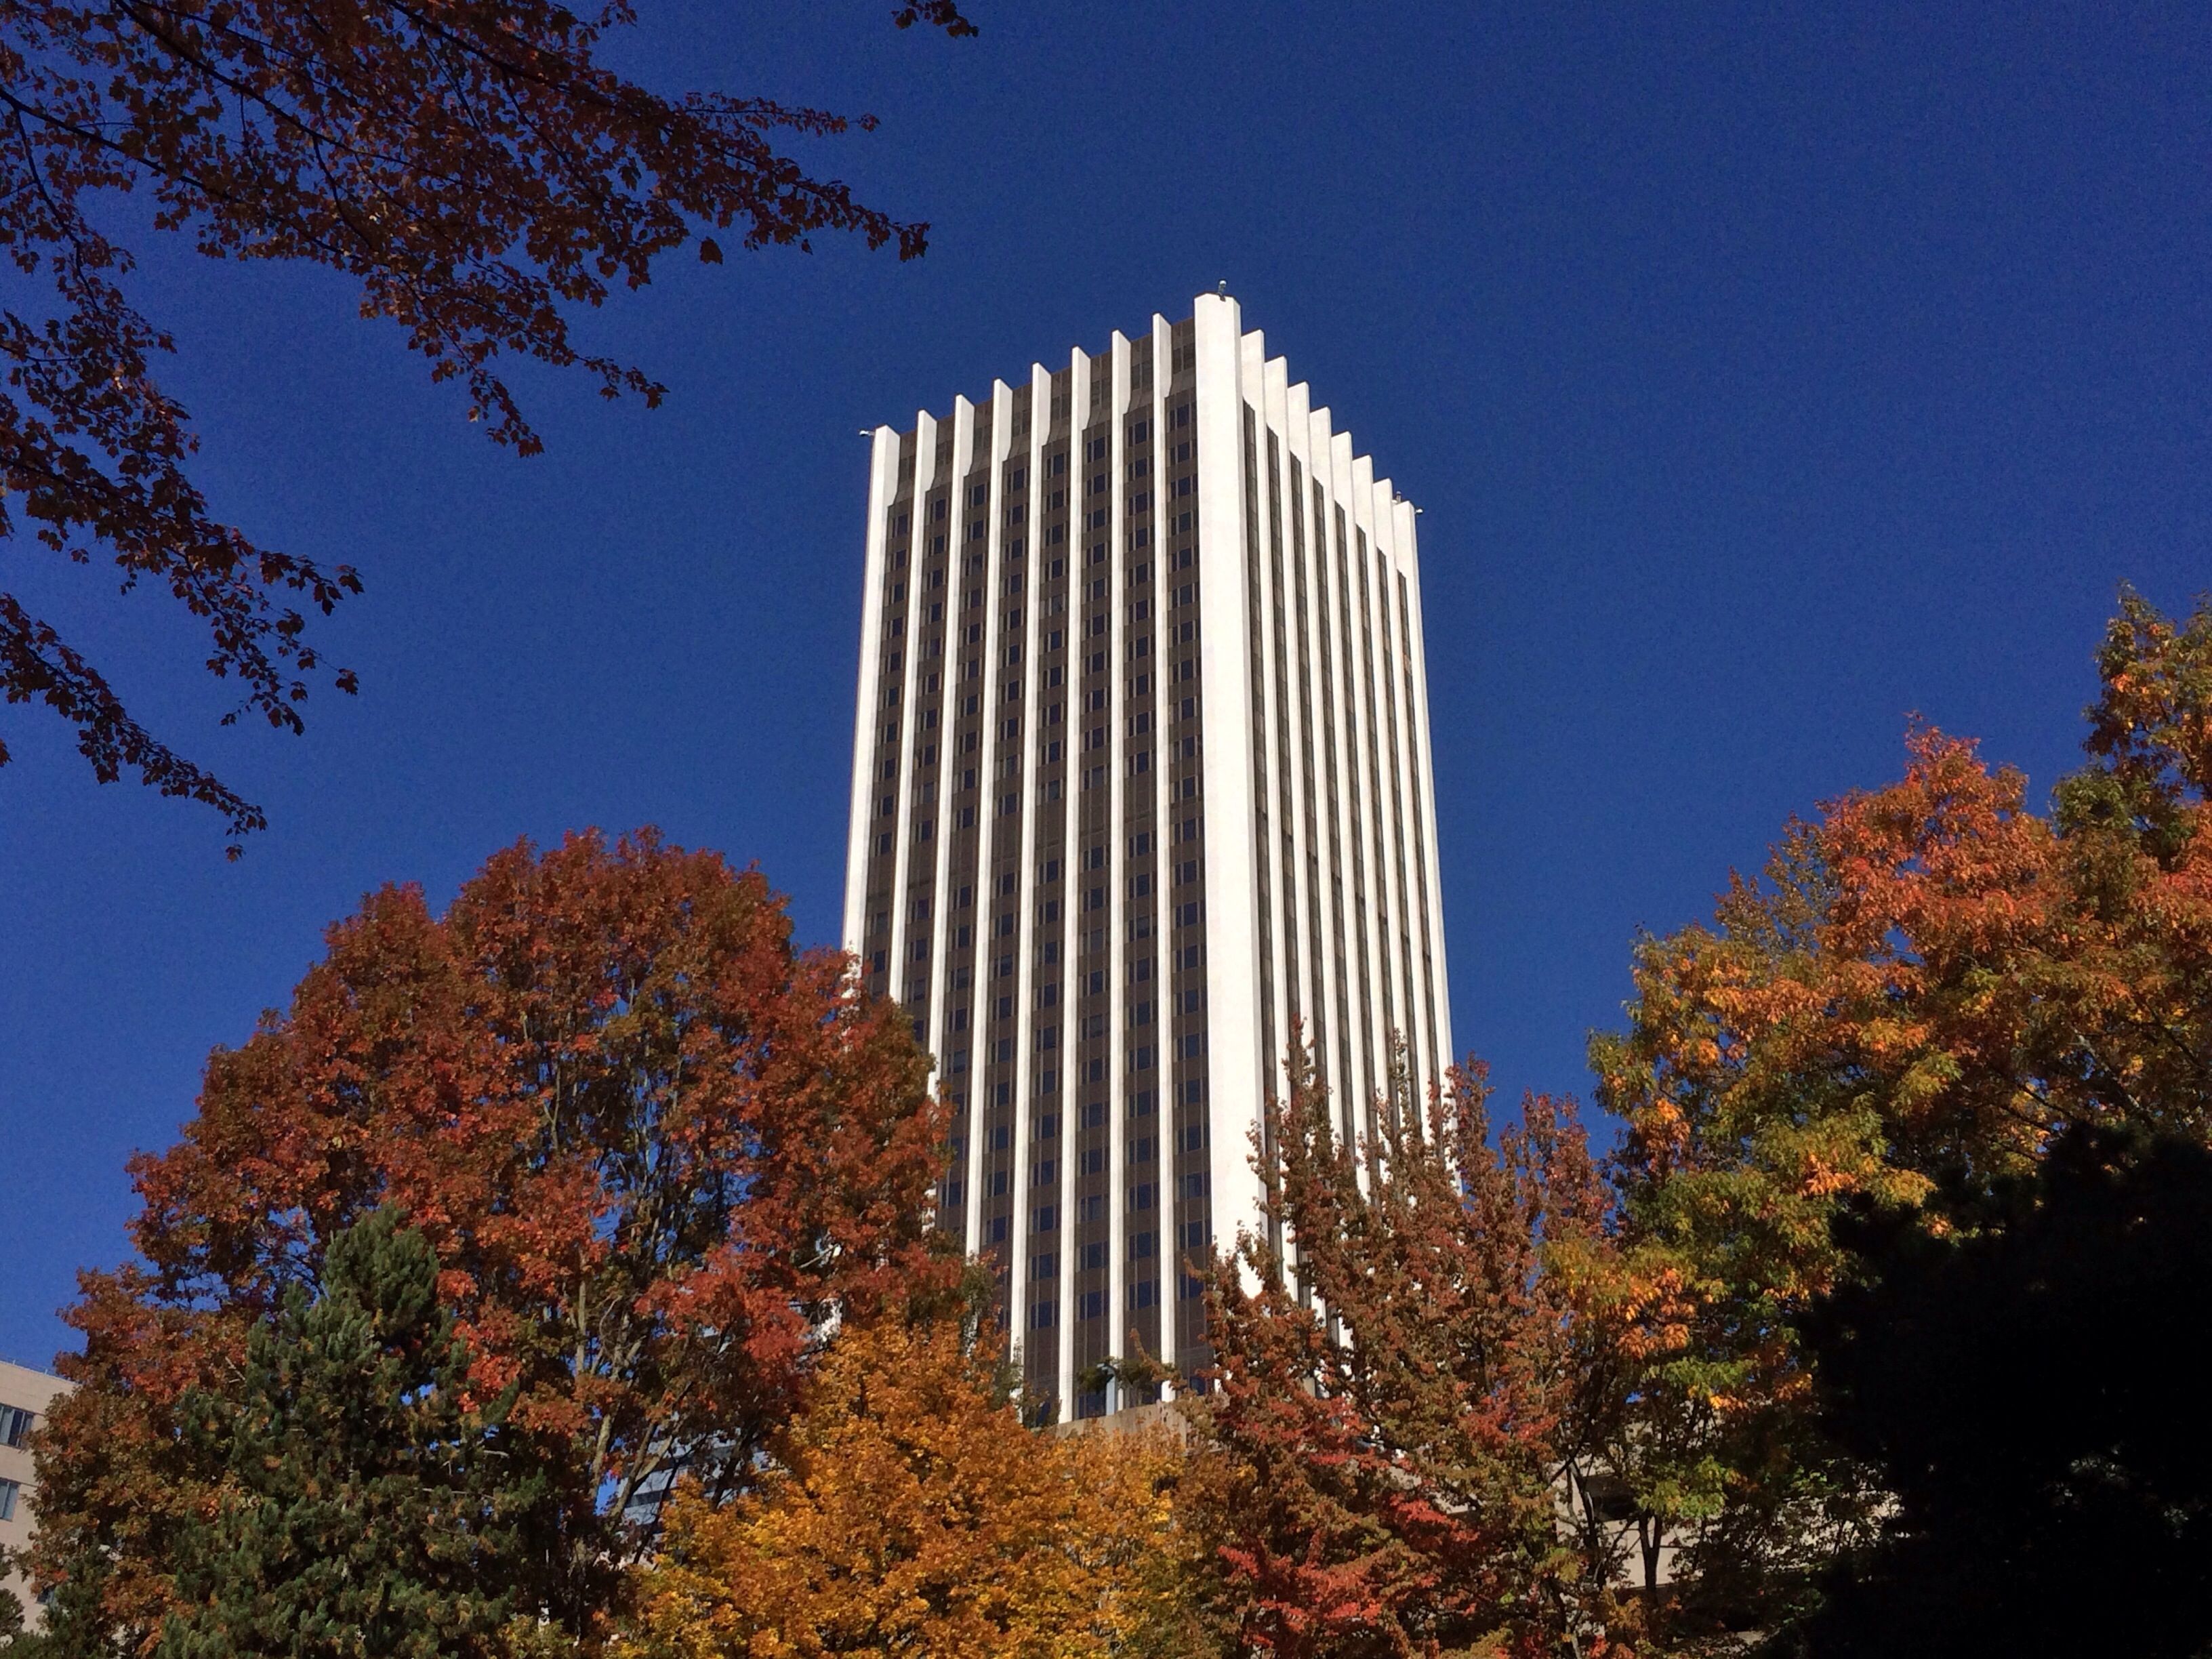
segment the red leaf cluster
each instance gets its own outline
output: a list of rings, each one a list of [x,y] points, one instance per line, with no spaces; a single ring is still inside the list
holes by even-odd
[[[432,1241],[483,1391],[519,1390],[513,1419],[540,1449],[561,1492],[568,1619],[580,1624],[628,1543],[624,1510],[678,1459],[715,1496],[745,1486],[832,1322],[938,1282],[928,1223],[942,1125],[921,1054],[896,1011],[859,994],[839,954],[795,952],[784,907],[762,878],[643,833],[611,846],[588,834],[541,855],[524,842],[495,855],[438,917],[416,888],[386,887],[327,933],[327,952],[244,1047],[211,1056],[197,1115],[169,1152],[137,1159],[138,1266],[87,1276],[70,1318],[87,1342],[68,1369],[82,1386],[53,1415],[42,1461],[41,1564],[49,1577],[105,1550],[114,1562],[106,1601],[118,1626],[150,1634],[166,1596],[162,1516],[204,1497],[174,1448],[167,1411],[188,1384],[225,1385],[250,1324],[313,1269],[331,1235],[370,1208],[393,1203]]]
[[[1213,1264],[1207,1301],[1217,1369],[1194,1413],[1228,1470],[1216,1508],[1216,1543],[1245,1644],[1289,1659],[1466,1651],[1549,1655],[1571,1635],[1586,1655],[1607,1651],[1603,1626],[1611,1563],[1578,1551],[1561,1528],[1565,1474],[1601,1438],[1606,1365],[1589,1291],[1606,1255],[1608,1197],[1568,1105],[1535,1096],[1493,1142],[1480,1068],[1462,1068],[1425,1113],[1403,1103],[1371,1141],[1355,1147],[1338,1139],[1324,1091],[1298,1058],[1287,1099],[1271,1106],[1266,1155],[1267,1238],[1245,1238],[1237,1258]]]

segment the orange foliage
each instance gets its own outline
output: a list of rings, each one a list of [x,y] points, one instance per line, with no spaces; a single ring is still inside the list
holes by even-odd
[[[1639,945],[1630,1030],[1592,1044],[1602,1098],[1628,1125],[1620,1163],[1635,1271],[1680,1285],[1692,1312],[1679,1345],[1655,1344],[1656,1390],[1680,1406],[1676,1470],[1699,1468],[1707,1560],[1802,1565],[1795,1540],[1832,1539],[1868,1513],[1853,1474],[1804,1438],[1797,1411],[1808,1388],[1793,1320],[1843,1269],[1828,1223],[1850,1194],[1916,1206],[1945,1181],[1979,1185],[2031,1167],[2062,1125],[2099,1121],[2212,1134],[2212,836],[2203,833],[2212,766],[2212,605],[2179,628],[2128,593],[2099,654],[2102,695],[2088,712],[2090,763],[2059,784],[2048,815],[2032,809],[2021,774],[1984,763],[1972,743],[1922,728],[1910,734],[1905,776],[1886,788],[1844,795],[1787,830],[1760,882],[1733,878],[1712,924]]]
[[[927,1654],[936,1659],[1079,1659],[1096,1654],[1193,1652],[1198,1638],[1182,1573],[1186,1560],[1172,1495],[1181,1454],[1171,1440],[1106,1431],[1060,1437],[1028,1431],[995,1387],[989,1334],[969,1348],[956,1325],[915,1326],[888,1319],[841,1336],[824,1361],[803,1413],[778,1445],[778,1469],[758,1492],[718,1508],[693,1491],[677,1501],[660,1559],[637,1577],[635,1632],[623,1644],[623,1659],[805,1659]]]

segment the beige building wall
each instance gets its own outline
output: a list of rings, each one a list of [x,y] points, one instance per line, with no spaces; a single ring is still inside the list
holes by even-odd
[[[0,1360],[0,1550],[15,1553],[28,1543],[33,1529],[33,1462],[27,1443],[28,1433],[43,1419],[52,1401],[71,1386],[58,1376]],[[23,1604],[31,1624],[39,1623],[39,1608],[27,1584],[18,1572],[0,1575],[0,1585],[15,1593]]]

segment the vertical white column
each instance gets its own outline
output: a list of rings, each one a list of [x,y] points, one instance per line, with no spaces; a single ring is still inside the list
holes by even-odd
[[[1291,708],[1289,763],[1292,782],[1293,871],[1290,907],[1300,969],[1293,989],[1302,1024],[1300,1041],[1310,1051],[1318,1032],[1328,1032],[1330,1018],[1325,1004],[1326,968],[1317,940],[1325,940],[1325,904],[1312,872],[1322,866],[1323,848],[1314,838],[1323,819],[1322,759],[1313,704],[1317,693],[1318,647],[1313,635],[1314,583],[1310,526],[1312,484],[1326,467],[1316,465],[1312,433],[1316,428],[1326,432],[1327,413],[1311,410],[1310,390],[1303,382],[1276,395],[1276,364],[1264,364],[1261,442],[1273,434],[1279,438],[1280,461],[1271,469],[1261,453],[1271,498],[1279,501],[1287,620],[1285,694]],[[1334,1041],[1322,1045],[1329,1057],[1337,1052]],[[1316,1070],[1316,1078],[1326,1084],[1326,1070]]]
[[[1042,715],[1050,694],[1043,683],[1039,659],[1045,629],[1042,592],[1046,561],[1042,546],[1043,453],[1051,418],[1050,375],[1042,364],[1031,365],[1028,437],[1024,461],[1027,507],[1023,525],[1025,679],[1024,750],[1029,759],[1020,783],[1024,817],[1021,881],[1025,945],[1018,969],[1024,1012],[1019,1045],[1024,1070],[1018,1087],[1028,1099],[1042,1056],[1035,1046],[1036,1008],[1036,927],[1041,891],[1037,862],[1038,828],[1046,807],[1039,791],[1047,732]],[[1073,1372],[1073,1218],[1068,1200],[1074,1178],[1068,1154],[1073,1139],[1072,1084],[1066,1060],[1070,1045],[1065,1008],[1073,1006],[1066,957],[1070,927],[1065,907],[1060,929],[1063,960],[1057,975],[1063,999],[1049,1017],[1060,1029],[1054,1064],[1060,1083],[1054,1155],[1056,1176],[1049,1192],[1058,1218],[1054,1390],[1057,1421],[1069,1419]],[[1068,875],[1069,854],[1063,833],[1063,878]],[[1032,1211],[1024,1207],[1024,1230],[1030,1228]]]
[[[1334,526],[1329,536],[1329,633],[1336,641],[1336,696],[1328,715],[1336,730],[1337,781],[1336,823],[1345,902],[1344,1021],[1355,1035],[1345,1053],[1345,1077],[1352,1091],[1352,1121],[1357,1133],[1364,1133],[1374,1109],[1374,1080],[1378,1074],[1374,1048],[1374,1015],[1359,994],[1364,968],[1363,938],[1374,938],[1374,914],[1359,914],[1365,900],[1355,872],[1360,869],[1360,798],[1364,793],[1358,719],[1360,653],[1358,607],[1360,531],[1372,531],[1370,505],[1374,491],[1374,463],[1366,456],[1352,456],[1352,487],[1345,498],[1345,547],[1339,558]],[[1367,998],[1374,998],[1374,978],[1367,975]]]
[[[949,1038],[950,959],[948,918],[957,883],[945,816],[952,793],[956,758],[947,740],[939,744],[940,806],[935,833],[936,878],[933,889],[930,1025],[940,1053]],[[956,400],[955,434],[946,532],[948,552],[945,600],[948,644],[945,674],[958,657],[957,620],[963,563],[967,554],[965,481],[974,447],[974,407],[962,398]],[[984,642],[986,664],[989,663],[996,644],[987,625]],[[969,1036],[972,1039],[982,1025],[971,1011]],[[940,713],[940,730],[948,731],[953,722]],[[988,668],[981,686],[988,701],[989,680]],[[976,1147],[970,1146],[971,1188]],[[969,1075],[972,1080],[979,1068],[972,1057]],[[945,707],[954,708],[948,683]],[[981,1243],[972,1234],[969,1242],[971,1249]],[[978,957],[983,954],[979,927]],[[1000,427],[994,419],[994,442]],[[983,820],[986,838],[990,825]],[[979,906],[979,917],[988,907]],[[970,1115],[980,1121],[980,1110]]]
[[[1305,622],[1312,665],[1305,690],[1313,758],[1315,806],[1313,901],[1321,939],[1312,974],[1313,994],[1329,1037],[1322,1079],[1329,1089],[1334,1115],[1341,1125],[1346,1092],[1342,1074],[1347,1035],[1340,1027],[1335,989],[1336,932],[1330,857],[1330,825],[1335,809],[1328,769],[1327,659],[1322,620],[1328,605],[1330,510],[1340,499],[1332,468],[1335,436],[1331,410],[1322,407],[1313,410],[1312,452],[1304,502],[1309,582]]]
[[[1280,1096],[1285,1089],[1285,1054],[1291,1033],[1291,1012],[1296,998],[1288,963],[1295,955],[1297,874],[1284,856],[1285,836],[1295,833],[1295,810],[1286,814],[1282,805],[1286,780],[1295,793],[1295,756],[1285,749],[1282,736],[1294,699],[1294,688],[1282,678],[1288,670],[1275,656],[1275,612],[1279,606],[1287,619],[1292,604],[1271,553],[1271,535],[1279,530],[1266,489],[1266,427],[1255,418],[1251,480],[1255,543],[1250,555],[1258,563],[1261,600],[1258,638],[1251,646],[1263,695],[1264,730],[1258,742],[1267,762],[1266,799],[1255,804],[1267,813],[1268,826],[1264,850],[1271,874],[1268,921],[1273,1042],[1261,1054],[1257,1099],[1263,1109],[1269,1096]],[[1243,399],[1237,411],[1238,456],[1243,454]],[[1244,520],[1241,514],[1237,526],[1240,551],[1243,549]],[[1259,821],[1256,809],[1252,831],[1256,844]],[[1294,404],[1303,388],[1291,388]]]
[[[1169,632],[1170,571],[1163,556],[1170,537],[1171,506],[1163,489],[1170,447],[1165,421],[1169,390],[1174,380],[1173,326],[1164,316],[1155,312],[1149,345],[1152,353],[1151,392],[1144,416],[1149,423],[1151,520],[1146,548],[1128,550],[1132,561],[1151,564],[1150,583],[1153,719],[1151,735],[1157,919],[1153,980],[1156,1141],[1161,1183],[1160,1267],[1163,1364],[1177,1364],[1182,1251],[1174,1213],[1179,1134],[1174,1081],[1177,1044],[1172,1035],[1177,1011],[1170,988],[1176,970],[1169,944],[1174,927],[1174,801],[1170,783],[1175,757],[1167,736],[1175,720],[1176,691],[1164,672]]]
[[[1092,712],[1081,699],[1085,663],[1092,647],[1084,628],[1091,569],[1086,562],[1090,541],[1088,482],[1096,465],[1085,458],[1093,379],[1112,374],[1111,355],[1096,360],[1079,349],[1071,352],[1067,445],[1069,630],[1069,859],[1071,871],[1079,871],[1085,823],[1092,799],[1091,752],[1083,747],[1083,734],[1089,727]],[[1125,1291],[1126,1198],[1120,1146],[1120,1104],[1115,1088],[1119,1073],[1110,1055],[1120,1034],[1109,1030],[1106,1099],[1107,1353],[1120,1357],[1127,1346],[1120,1333]],[[1069,928],[1067,990],[1072,1007],[1080,999],[1073,967],[1081,955],[1087,927]],[[1119,835],[1114,818],[1113,770],[1115,752],[1110,736],[1097,763],[1107,774],[1109,838]],[[1108,903],[1097,925],[1115,930],[1121,926],[1121,905],[1110,885],[1115,875],[1109,854]],[[1088,1093],[1085,1077],[1071,1071],[1071,1098]],[[1110,669],[1118,669],[1112,654],[1118,647],[1110,623],[1106,642]],[[1070,921],[1087,921],[1086,914],[1071,906]],[[1109,1407],[1120,1403],[1109,1389]],[[1082,884],[1070,881],[1072,893]]]
[[[1402,542],[1396,542],[1378,605],[1383,617],[1382,690],[1385,701],[1386,740],[1389,746],[1392,812],[1389,838],[1398,927],[1390,941],[1390,959],[1400,988],[1403,1012],[1401,1031],[1407,1047],[1408,1081],[1417,1109],[1424,1103],[1424,1073],[1419,1040],[1425,995],[1411,956],[1411,943],[1418,935],[1415,839],[1411,829],[1414,799],[1411,724],[1404,698],[1401,653],[1404,632],[1398,621],[1396,579],[1402,568]]]
[[[1251,681],[1244,566],[1242,385],[1245,343],[1238,306],[1227,297],[1200,296],[1194,304],[1194,430],[1198,467],[1198,552],[1206,919],[1206,981],[1209,1035],[1208,1168],[1216,1237],[1228,1240],[1243,1226],[1257,1224],[1261,1188],[1247,1153],[1272,1066],[1260,1046],[1257,898],[1251,850],[1255,825],[1252,793]]]
[[[1304,1000],[1292,963],[1304,960],[1301,854],[1304,838],[1297,738],[1300,720],[1295,665],[1296,598],[1287,555],[1289,532],[1285,510],[1290,462],[1301,454],[1306,390],[1302,385],[1286,388],[1287,427],[1279,432],[1272,425],[1266,392],[1264,340],[1255,331],[1243,336],[1237,358],[1242,381],[1236,404],[1238,455],[1242,458],[1246,409],[1253,417],[1251,468],[1247,482],[1261,588],[1261,637],[1251,646],[1265,699],[1265,730],[1259,742],[1269,762],[1265,801],[1257,803],[1249,836],[1258,837],[1258,808],[1263,806],[1269,818],[1266,849],[1272,877],[1268,911],[1273,1041],[1262,1049],[1254,1099],[1255,1114],[1288,1092],[1285,1058]],[[1250,1214],[1237,1218],[1265,1240],[1255,1180]],[[1281,1241],[1285,1270],[1295,1262],[1296,1241],[1285,1236]],[[1236,1231],[1217,1217],[1217,1236],[1231,1241]],[[1280,638],[1286,656],[1278,656],[1277,611],[1284,618]],[[1280,459],[1270,467],[1268,441],[1273,436]],[[1239,510],[1240,551],[1244,523]]]
[[[954,398],[952,443],[947,479],[945,612],[949,645],[945,659],[945,701],[953,718],[943,719],[935,842],[937,902],[941,906],[953,883],[950,815],[958,767],[948,738],[970,682],[951,678],[960,654],[958,626],[966,554],[964,489],[975,442],[975,405],[963,396]],[[981,1095],[982,1011],[988,986],[987,939],[983,921],[988,912],[988,821],[978,804],[977,944],[969,1036],[973,1050],[967,1088],[968,1171],[964,1241],[970,1253],[981,1249],[983,1183],[978,1177],[988,1151],[982,1129],[990,1103]],[[986,618],[978,674],[972,684],[984,721],[985,744],[989,742],[992,684],[988,665],[993,643],[989,617]],[[933,960],[933,1027],[941,1033],[945,1026],[944,952],[939,949]],[[988,753],[980,758],[979,784],[988,781]]]
[[[1355,1123],[1363,1133],[1372,1127],[1375,1094],[1384,1079],[1384,1057],[1377,1035],[1373,952],[1376,925],[1370,884],[1360,878],[1368,866],[1365,836],[1372,805],[1367,799],[1366,749],[1360,714],[1364,673],[1361,652],[1360,568],[1365,545],[1372,544],[1373,466],[1370,456],[1354,455],[1343,558],[1334,559],[1337,661],[1335,720],[1342,737],[1344,848],[1343,874],[1346,900],[1346,1000],[1358,1036]]]
[[[1262,555],[1279,568],[1283,600],[1283,647],[1281,697],[1290,717],[1283,761],[1290,783],[1290,857],[1283,894],[1283,923],[1291,933],[1286,953],[1299,964],[1282,982],[1299,1029],[1283,1024],[1283,1049],[1295,1035],[1309,1052],[1314,1043],[1314,884],[1307,878],[1307,858],[1313,850],[1308,829],[1305,759],[1314,739],[1314,714],[1298,664],[1312,664],[1312,640],[1307,633],[1307,608],[1312,605],[1312,575],[1307,575],[1305,599],[1298,595],[1298,541],[1291,528],[1304,523],[1317,470],[1314,468],[1312,388],[1302,382],[1283,390],[1283,410],[1278,412],[1261,362],[1261,464],[1267,506],[1261,515],[1261,529],[1268,538]],[[1267,465],[1267,437],[1281,440],[1282,465]],[[1322,411],[1321,426],[1328,428],[1328,411]],[[1281,544],[1281,561],[1271,554]],[[1283,1067],[1283,1052],[1273,1061]]]
[[[1313,762],[1321,782],[1321,878],[1322,933],[1328,954],[1321,994],[1329,1000],[1329,1077],[1340,1127],[1358,1124],[1358,1074],[1352,1024],[1352,988],[1345,981],[1352,969],[1352,915],[1336,902],[1336,883],[1345,872],[1345,749],[1336,705],[1343,676],[1343,642],[1336,640],[1336,513],[1352,519],[1352,433],[1331,429],[1326,452],[1318,452],[1325,497],[1309,538],[1314,564],[1314,719],[1318,732]],[[1336,744],[1336,779],[1330,779],[1327,749]]]
[[[1425,836],[1423,861],[1429,922],[1427,935],[1434,981],[1428,1012],[1436,1036],[1437,1066],[1447,1068],[1452,1061],[1446,957],[1438,867],[1437,811],[1427,689],[1427,672],[1417,534],[1413,510],[1407,507],[1402,521],[1407,581],[1418,730],[1416,742],[1421,784],[1419,808]]]
[[[1036,738],[1028,681],[1033,661],[1033,605],[1024,560],[1021,631],[1017,638],[1006,625],[1006,608],[1015,602],[1006,591],[1005,547],[1005,471],[1012,449],[1012,391],[1002,380],[994,383],[982,580],[987,586],[985,643],[991,667],[989,717],[985,726],[984,830],[979,862],[979,884],[1000,835],[999,803],[1011,793],[1019,816],[1015,866],[1012,997],[1015,1018],[1011,1228],[1007,1308],[1010,1345],[1025,1358],[1028,1338],[1030,1240],[1033,1220],[1032,1012],[1035,897],[1030,868],[1036,815],[1027,795],[1033,769],[1024,763]],[[999,735],[1009,719],[1020,722],[1011,743]],[[1007,700],[1008,686],[1024,688],[1018,705]],[[1011,763],[1012,776],[1000,778]]]
[[[1305,690],[1314,774],[1313,901],[1321,939],[1312,974],[1313,996],[1329,1036],[1322,1079],[1330,1091],[1334,1117],[1340,1128],[1347,1121],[1346,1109],[1352,1095],[1351,1039],[1339,990],[1340,906],[1336,902],[1335,878],[1341,850],[1340,775],[1333,787],[1328,757],[1334,732],[1332,628],[1326,626],[1333,592],[1332,527],[1334,508],[1343,500],[1344,481],[1339,475],[1340,450],[1348,451],[1348,439],[1334,431],[1330,411],[1324,407],[1311,412],[1310,458],[1305,510],[1309,585],[1304,623],[1313,664]],[[1312,499],[1316,483],[1321,489],[1319,501]]]
[[[1291,738],[1298,746],[1298,959],[1306,964],[1298,994],[1305,1007],[1307,1041],[1328,1030],[1328,909],[1316,872],[1326,863],[1327,846],[1318,839],[1327,811],[1322,801],[1321,726],[1314,717],[1314,704],[1321,691],[1321,642],[1314,635],[1313,511],[1314,485],[1328,477],[1328,410],[1313,408],[1310,389],[1303,382],[1292,387],[1285,418],[1304,447],[1297,454],[1303,481],[1293,491],[1289,465],[1284,467],[1283,497],[1289,508],[1283,539],[1291,589],[1291,672],[1297,677]],[[1291,532],[1295,526],[1303,538],[1304,581],[1298,580],[1301,561]],[[1314,1079],[1326,1087],[1333,1082],[1327,1062],[1315,1067]],[[1326,1060],[1332,1063],[1340,1049],[1333,1035],[1324,1048]]]
[[[1414,784],[1420,768],[1419,748],[1421,738],[1406,690],[1404,665],[1412,646],[1399,615],[1395,580],[1411,568],[1404,561],[1407,545],[1401,539],[1391,572],[1392,582],[1388,601],[1391,623],[1387,691],[1399,730],[1396,787],[1399,807],[1394,817],[1394,845],[1400,862],[1403,930],[1400,940],[1394,940],[1394,957],[1400,965],[1407,1009],[1404,1032],[1408,1049],[1408,1067],[1417,1109],[1425,1109],[1429,1071],[1425,1057],[1425,1036],[1431,1016],[1421,973],[1419,918],[1422,911],[1421,848],[1413,827],[1419,796]]]
[[[1111,929],[1108,943],[1107,1086],[1111,1205],[1123,1220],[1114,1244],[1115,1261],[1124,1267],[1131,1217],[1125,1213],[1128,1197],[1127,1127],[1126,1086],[1127,933],[1129,914],[1125,780],[1127,760],[1126,680],[1129,672],[1127,572],[1123,426],[1130,373],[1130,343],[1118,330],[1110,337],[1105,410],[1107,453],[1103,462],[1085,461],[1085,474],[1103,465],[1108,477],[1105,576],[1109,620],[1105,766],[1109,805],[1108,872]],[[1134,1328],[1125,1291],[1117,1294],[1115,1313],[1125,1333]],[[1086,590],[1092,567],[1088,563],[1090,496],[1085,493],[1085,534]]]
[[[1390,1011],[1382,1028],[1385,1066],[1392,1057],[1391,1045],[1402,1037],[1409,1045],[1418,1016],[1416,988],[1403,982],[1396,940],[1409,925],[1404,890],[1398,884],[1398,821],[1391,799],[1398,764],[1392,739],[1396,722],[1391,689],[1395,682],[1395,572],[1397,568],[1398,518],[1395,506],[1386,510],[1382,501],[1390,487],[1386,480],[1377,486],[1373,547],[1369,553],[1364,625],[1374,644],[1370,660],[1362,666],[1363,696],[1372,722],[1372,813],[1370,833],[1378,985],[1390,988],[1387,999],[1379,999]]]
[[[843,911],[842,949],[857,958],[865,934],[867,870],[878,781],[873,775],[876,727],[893,718],[892,713],[877,706],[880,698],[888,508],[896,495],[899,439],[891,428],[878,425],[872,435],[860,651],[856,701],[847,878]],[[903,732],[910,714],[904,696],[896,714]],[[909,637],[902,654],[910,659],[914,641]]]
[[[926,804],[915,793],[915,760],[922,738],[916,720],[911,717],[914,688],[921,684],[921,668],[914,661],[913,638],[926,597],[921,574],[927,560],[931,526],[926,518],[926,495],[933,483],[938,422],[925,411],[917,415],[915,441],[914,481],[907,609],[907,639],[902,701],[901,766],[896,785],[893,874],[890,898],[891,921],[889,949],[888,992],[895,1000],[903,996],[908,938],[908,890],[915,845],[913,833],[917,815]],[[940,807],[928,851],[934,857],[944,830]],[[938,1052],[933,1026],[932,1052]],[[973,1186],[971,1159],[969,1185]]]
[[[1357,496],[1355,458],[1349,432],[1332,434],[1329,459],[1329,511],[1322,538],[1322,554],[1328,577],[1318,598],[1325,611],[1323,637],[1329,641],[1328,708],[1323,712],[1337,755],[1334,797],[1328,805],[1335,818],[1331,830],[1334,860],[1329,874],[1332,917],[1337,927],[1331,963],[1332,997],[1347,1036],[1341,1069],[1342,1090],[1339,1121],[1355,1132],[1360,1118],[1358,1056],[1351,1034],[1358,1020],[1352,973],[1357,932],[1351,913],[1348,799],[1344,789],[1346,758],[1342,731],[1343,647],[1335,536],[1336,514],[1341,511],[1346,521],[1347,538]]]

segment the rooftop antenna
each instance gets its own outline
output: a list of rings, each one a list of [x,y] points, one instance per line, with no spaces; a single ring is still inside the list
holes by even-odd
[[[1224,279],[1218,283],[1217,288],[1217,295],[1223,297],[1227,297],[1229,294],[1229,285]]]

